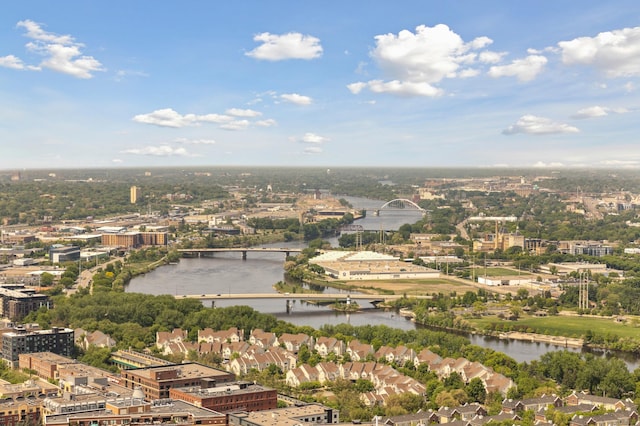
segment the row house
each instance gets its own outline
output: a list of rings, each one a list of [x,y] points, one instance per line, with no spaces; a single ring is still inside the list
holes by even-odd
[[[344,342],[334,337],[326,337],[322,336],[324,337],[319,337],[316,341],[314,348],[320,356],[325,357],[332,353],[338,356],[342,356],[345,352],[346,346]]]
[[[260,347],[265,348],[273,346],[278,346],[278,339],[275,333],[270,332],[266,332],[261,329],[255,329],[250,332],[249,341],[252,345],[256,345]]]
[[[352,361],[364,361],[370,356],[374,356],[375,352],[373,346],[369,344],[362,343],[355,339],[350,341],[346,349],[346,351],[349,355]]]
[[[556,408],[564,406],[562,399],[556,395],[542,395],[541,397],[518,400],[509,399],[505,399],[502,404],[502,412],[509,413],[520,413],[524,411],[530,410],[537,412],[542,409],[546,409],[547,407],[552,406]]]
[[[554,407],[554,411],[562,413],[567,415],[571,417],[578,413],[591,413],[596,411],[599,409],[597,406],[589,404],[581,404],[577,405],[565,405],[558,407]],[[550,407],[542,407],[535,412],[535,420],[541,422],[547,422],[547,412]]]
[[[319,382],[319,373],[317,369],[308,365],[309,364],[304,364],[300,366],[288,371],[286,374],[285,381],[288,386],[295,387],[299,387],[301,384],[311,382]]]
[[[454,407],[442,407],[435,412],[436,423],[450,423],[456,420],[463,420],[468,421],[477,416],[486,416],[487,412],[484,407],[476,403],[471,404],[466,404],[462,406]]]
[[[441,357],[430,350],[425,348],[416,355],[414,359],[414,364],[416,368],[423,364],[428,365],[430,371],[434,371],[437,365],[439,365],[442,361]]]
[[[570,395],[565,398],[566,405],[591,404],[609,410],[636,410],[637,408],[633,402],[633,401],[627,398],[623,400],[618,399],[587,394],[587,393],[573,391]]]
[[[273,364],[277,366],[281,371],[285,372],[295,367],[297,360],[296,356],[282,348],[278,347],[268,348],[266,351],[256,345],[252,345],[245,353],[229,362],[228,369],[238,375],[247,374],[252,368],[261,371]]]
[[[341,365],[340,364],[341,377],[353,381],[360,379],[370,380],[372,372],[375,367],[376,363],[372,362],[367,362],[353,361],[351,362],[347,362]]]
[[[374,356],[377,361],[383,359],[389,363],[395,363],[398,365],[403,365],[409,362],[414,362],[416,355],[415,351],[403,345],[400,345],[395,348],[393,348],[386,346],[381,347],[375,352]]]
[[[520,421],[523,419],[518,414],[510,413],[499,413],[501,414],[491,416],[487,416],[479,415],[474,417],[470,420],[466,422],[466,426],[482,426],[490,422],[494,423],[513,422]]]
[[[319,381],[322,383],[333,381],[335,381],[340,378],[341,378],[340,373],[340,368],[335,363],[331,362],[322,362],[317,364],[316,368],[319,374],[318,377]]]
[[[243,340],[243,331],[238,329],[237,327],[232,327],[227,330],[214,331],[210,328],[206,328],[203,330],[198,330],[198,342],[219,342],[223,343],[225,342],[230,343],[239,342]]]
[[[306,345],[310,351],[313,350],[315,345],[314,338],[303,333],[293,334],[287,333],[283,333],[278,339],[278,344],[283,346],[289,351],[297,354],[301,347]]]
[[[229,361],[232,357],[235,352],[240,356],[242,356],[249,351],[252,347],[248,342],[240,341],[239,342],[225,343],[222,344],[222,351],[221,355],[224,360]]]
[[[163,350],[165,346],[169,345],[171,343],[177,343],[184,342],[188,341],[188,331],[177,328],[170,332],[156,332],[156,347],[161,350]]]
[[[74,330],[74,339],[76,344],[85,350],[88,350],[90,346],[93,346],[101,348],[111,348],[116,345],[116,341],[107,334],[104,333],[99,330],[95,330],[94,332],[89,332],[80,328]]]
[[[379,424],[387,426],[406,426],[425,425],[437,423],[438,419],[436,413],[430,409],[416,413],[393,416],[385,418],[380,417],[377,419]]]
[[[516,385],[512,380],[488,367],[476,362],[471,362],[464,358],[452,359],[454,358],[445,358],[438,361],[432,361],[429,368],[437,374],[440,379],[446,378],[454,372],[460,375],[463,380],[467,383],[474,378],[478,378],[482,381],[487,392],[498,392],[505,395],[508,390]],[[431,357],[430,360],[437,360],[437,358]]]
[[[388,396],[386,393],[377,391],[368,391],[370,392],[361,393],[360,399],[366,407],[385,406]]]
[[[637,413],[630,417],[628,412],[623,410],[618,410],[616,411],[599,415],[590,416],[584,415],[576,415],[569,421],[569,426],[625,426],[634,425],[637,423],[638,417]]]

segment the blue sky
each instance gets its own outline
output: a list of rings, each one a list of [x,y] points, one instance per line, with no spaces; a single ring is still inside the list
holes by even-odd
[[[277,1],[25,1],[4,3],[0,21],[0,169],[197,166],[246,166],[577,167],[640,168],[640,1],[531,1]]]

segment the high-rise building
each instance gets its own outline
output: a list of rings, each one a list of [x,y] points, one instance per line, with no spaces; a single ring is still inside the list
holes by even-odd
[[[139,196],[139,189],[136,187],[138,186],[131,186],[130,191],[130,203],[133,204],[137,203]]]

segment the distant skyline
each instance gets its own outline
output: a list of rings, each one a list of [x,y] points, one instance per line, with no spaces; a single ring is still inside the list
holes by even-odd
[[[280,0],[268,1],[45,1],[25,1],[4,3],[0,21],[0,169],[210,166],[433,167],[563,167],[640,168],[640,3],[636,0],[606,2],[586,0],[497,1],[361,0],[312,2]]]

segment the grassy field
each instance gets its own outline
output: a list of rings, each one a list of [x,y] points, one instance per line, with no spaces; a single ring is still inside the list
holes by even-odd
[[[613,334],[622,338],[629,337],[638,338],[640,335],[640,327],[632,325],[628,323],[618,323],[610,318],[600,318],[581,316],[566,316],[533,317],[525,316],[511,323],[520,326],[527,326],[535,330],[540,334],[557,335],[571,337],[580,337],[585,335],[589,329],[599,335]],[[480,319],[471,319],[468,321],[476,327],[481,328],[490,323],[496,322],[501,320],[495,317],[485,317]]]
[[[486,269],[483,267],[476,267],[474,274],[477,276],[486,276],[490,277],[505,276],[515,276],[519,275],[524,277],[533,275],[528,272],[524,271],[519,271],[511,269],[496,267],[487,267]]]
[[[379,280],[363,281],[337,281],[331,282],[327,285],[336,285],[341,288],[350,288],[356,290],[367,292],[379,292],[377,291],[391,292],[394,294],[402,294],[406,293],[409,297],[412,295],[427,295],[435,293],[442,293],[447,295],[454,291],[458,294],[463,294],[467,291],[477,292],[477,288],[470,284],[454,280],[444,279],[404,280],[378,281]]]

